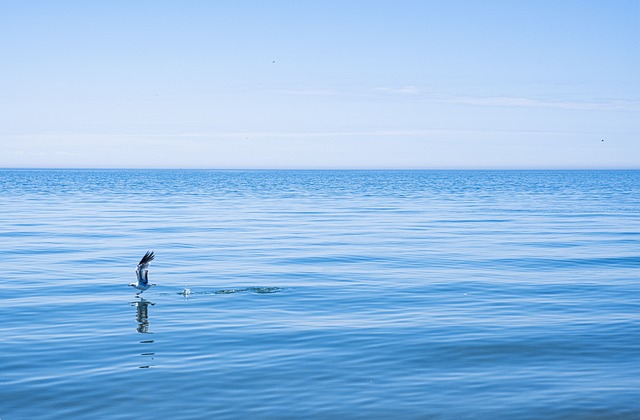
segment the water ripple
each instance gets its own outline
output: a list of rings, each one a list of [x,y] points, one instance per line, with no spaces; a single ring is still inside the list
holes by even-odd
[[[636,418],[640,408],[640,311],[639,294],[640,171],[256,171],[0,170],[0,355],[0,418],[202,418],[317,418]],[[130,287],[136,263],[149,248],[157,252],[149,276],[158,285],[138,297]]]

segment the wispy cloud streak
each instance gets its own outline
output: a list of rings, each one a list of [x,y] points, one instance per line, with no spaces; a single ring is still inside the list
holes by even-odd
[[[409,86],[395,87],[378,87],[374,89],[377,92],[387,93],[391,94],[395,94],[414,95],[420,93],[420,87],[413,85],[407,85]]]
[[[546,99],[533,97],[501,95],[486,96],[476,95],[458,95],[429,91],[418,85],[401,85],[397,86],[383,86],[368,88],[315,88],[285,89],[274,91],[281,94],[308,96],[331,96],[347,98],[368,96],[372,94],[379,95],[387,95],[410,96],[417,100],[436,104],[441,103],[467,106],[488,107],[508,107],[546,109],[573,110],[640,110],[640,100],[630,99],[578,99],[570,98]]]
[[[574,110],[636,110],[640,109],[640,101],[628,100],[605,100],[599,101],[557,100],[545,100],[536,98],[505,96],[490,96],[486,97],[478,96],[451,96],[449,97],[442,97],[441,100],[448,103],[473,106],[502,107],[539,108]]]

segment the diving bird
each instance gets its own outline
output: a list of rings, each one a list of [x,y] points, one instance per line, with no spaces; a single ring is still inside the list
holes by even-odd
[[[138,294],[148,289],[152,286],[155,286],[155,284],[149,284],[148,277],[149,267],[151,262],[155,256],[153,251],[147,251],[140,261],[135,271],[137,278],[137,283],[131,283],[128,285],[140,290]]]

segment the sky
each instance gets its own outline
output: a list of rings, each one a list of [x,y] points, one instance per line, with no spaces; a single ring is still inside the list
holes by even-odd
[[[0,0],[0,167],[87,168],[141,168],[442,169],[623,168],[640,169],[640,0],[466,0],[363,0],[335,1],[153,0],[97,1]]]

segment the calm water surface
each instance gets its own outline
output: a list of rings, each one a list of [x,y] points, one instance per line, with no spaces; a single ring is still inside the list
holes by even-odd
[[[447,419],[496,418],[640,418],[640,171],[256,171],[0,170],[0,419],[46,418],[424,418]],[[132,287],[135,265],[147,249],[157,252],[149,277],[157,285],[137,298]],[[187,297],[179,294],[186,287],[192,291]]]

